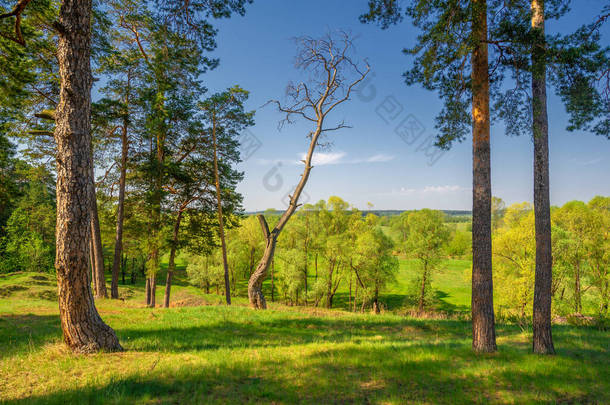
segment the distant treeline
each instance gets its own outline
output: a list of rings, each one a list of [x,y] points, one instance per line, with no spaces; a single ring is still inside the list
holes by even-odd
[[[415,211],[413,210],[361,210],[362,215],[365,216],[369,214],[373,214],[379,217],[392,216],[396,216],[401,214],[404,212]],[[468,210],[439,210],[449,217],[464,217],[469,219],[472,215],[472,211]],[[261,211],[255,211],[245,212],[245,215],[254,215],[261,214],[280,215],[285,211],[281,210],[273,210]]]

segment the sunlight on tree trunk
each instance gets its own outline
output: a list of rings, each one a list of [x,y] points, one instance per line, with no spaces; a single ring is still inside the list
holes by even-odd
[[[531,4],[532,14],[532,25],[536,40],[532,47],[532,98],[533,120],[534,164],[534,197],[536,252],[535,280],[533,309],[533,352],[543,354],[554,354],[554,349],[551,330],[551,299],[552,277],[551,223],[549,189],[549,161],[547,104],[546,87],[545,21],[544,0],[532,0]]]
[[[496,344],[494,320],[491,245],[491,199],[490,138],[489,93],[488,55],[487,36],[487,6],[485,0],[475,0],[473,7],[473,20],[472,25],[473,35],[476,41],[472,56],[472,93],[473,139],[473,222],[472,226],[473,238],[472,299],[471,305],[472,315],[473,349],[479,352],[496,352]]]
[[[59,70],[61,79],[60,100],[56,110],[57,120],[55,135],[57,147],[57,218],[56,241],[56,264],[60,317],[64,340],[74,352],[89,353],[104,350],[113,351],[122,350],[114,331],[102,321],[94,304],[87,274],[87,245],[90,239],[91,199],[93,195],[91,171],[91,127],[90,116],[92,79],[90,64],[91,37],[90,33],[91,11],[91,1],[65,0],[62,5],[57,26],[59,30],[58,53]]]

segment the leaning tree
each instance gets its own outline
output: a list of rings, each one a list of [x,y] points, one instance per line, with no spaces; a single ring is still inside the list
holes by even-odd
[[[367,63],[362,67],[353,58],[353,44],[351,36],[347,32],[327,33],[322,38],[302,37],[296,38],[297,53],[295,66],[306,74],[308,80],[287,86],[287,103],[271,100],[286,117],[279,124],[292,123],[296,117],[311,122],[312,130],[308,133],[309,147],[303,160],[304,168],[300,180],[291,195],[289,204],[276,225],[270,230],[264,215],[258,215],[265,241],[264,253],[248,282],[248,293],[250,304],[254,309],[266,309],[266,303],[262,290],[262,285],[272,261],[277,240],[281,232],[298,207],[299,198],[306,184],[312,168],[312,161],[315,150],[327,133],[348,127],[343,121],[331,127],[327,123],[328,115],[341,104],[349,100],[352,91],[368,74],[370,68]]]

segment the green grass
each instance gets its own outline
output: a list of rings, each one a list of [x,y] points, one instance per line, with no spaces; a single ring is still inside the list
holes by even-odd
[[[273,303],[268,311],[254,311],[244,306],[245,300],[237,297],[235,306],[204,305],[222,302],[220,296],[203,294],[197,289],[186,285],[180,271],[172,294],[175,300],[189,306],[161,309],[144,309],[142,284],[121,287],[122,301],[99,300],[97,305],[102,316],[116,331],[126,351],[85,356],[70,354],[62,343],[57,304],[48,291],[54,291],[54,278],[27,273],[0,276],[0,400],[4,403],[85,404],[286,403],[363,403],[392,404],[415,403],[610,403],[609,333],[585,327],[554,326],[557,356],[546,357],[529,354],[531,333],[513,325],[497,325],[499,352],[493,355],[474,355],[470,349],[470,327],[469,322],[454,320],[417,319],[390,314],[376,316],[308,308],[289,308]],[[463,305],[464,298],[454,288],[444,300],[453,305]],[[438,289],[448,288],[453,282],[438,280]],[[461,265],[456,264],[451,272],[458,281]],[[158,291],[158,303],[164,292]]]
[[[467,313],[470,309],[470,279],[466,276],[471,271],[472,261],[466,260],[449,259],[444,261],[438,270],[433,273],[431,286],[433,291],[434,299],[430,309],[453,313]],[[415,259],[399,258],[400,267],[393,282],[389,283],[381,293],[380,299],[385,308],[391,311],[395,311],[404,307],[409,289],[409,283],[418,276],[419,272]],[[343,280],[338,289],[333,301],[333,308],[349,310],[349,280]],[[264,293],[269,301],[271,288],[269,278],[264,282]],[[242,282],[237,291],[243,296],[247,295],[247,282]],[[310,286],[314,286],[315,278],[312,269],[309,269],[308,282]],[[320,262],[320,273],[326,271],[325,264]],[[352,289],[352,300],[356,281],[354,277]]]

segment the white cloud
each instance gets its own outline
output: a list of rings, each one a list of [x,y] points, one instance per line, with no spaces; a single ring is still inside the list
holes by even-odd
[[[378,163],[382,163],[391,161],[395,159],[395,156],[381,153],[374,154],[368,157],[363,158],[347,159],[346,158],[348,154],[345,152],[339,151],[337,152],[315,152],[312,159],[312,166],[318,166],[344,164]],[[257,164],[262,165],[287,164],[295,165],[302,164],[306,156],[307,155],[304,153],[299,154],[297,159],[266,159],[260,158],[256,160]]]
[[[444,186],[427,186],[421,191],[424,193],[441,193],[441,194],[466,190],[466,189],[457,185],[446,185]]]
[[[376,155],[371,156],[364,161],[367,162],[372,163],[379,162],[387,162],[393,160],[395,157],[391,155],[381,154],[374,154]]]
[[[576,164],[582,166],[588,166],[595,165],[603,161],[603,158],[599,157],[601,158],[595,158],[587,160],[577,159],[573,158],[572,161]]]
[[[321,152],[314,152],[312,159],[312,165],[317,166],[329,165],[343,163],[342,159],[347,155],[345,152],[331,152],[327,153]],[[305,159],[306,155],[304,152],[300,157],[301,161]]]
[[[398,190],[394,190],[387,194],[398,195],[420,195],[443,194],[447,194],[461,192],[469,190],[469,189],[456,185],[433,186],[429,185],[422,188],[410,188],[402,187]]]

